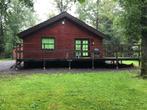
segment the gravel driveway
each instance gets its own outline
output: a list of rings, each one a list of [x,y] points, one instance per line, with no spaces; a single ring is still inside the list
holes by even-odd
[[[0,61],[0,72],[7,71],[9,71],[11,66],[13,66],[15,64],[15,60],[9,60],[7,61]]]

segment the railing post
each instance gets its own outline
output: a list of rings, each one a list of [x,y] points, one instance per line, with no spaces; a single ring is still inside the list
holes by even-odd
[[[18,49],[18,59],[20,59],[20,44],[19,42]]]
[[[92,52],[92,69],[96,68],[95,67],[94,62],[95,57],[94,59],[94,52]]]
[[[71,60],[70,56],[69,52],[70,54],[69,50],[67,53],[66,51],[66,59],[68,62],[68,69],[71,70],[71,66],[72,58]]]
[[[18,48],[17,50],[18,46],[17,44],[15,48],[16,60],[18,59]]]
[[[47,69],[46,68],[46,64],[45,57],[45,50],[42,49],[43,59],[43,70]],[[45,49],[45,44],[43,44],[43,45]]]
[[[22,42],[20,45],[20,59],[22,59]]]
[[[71,70],[71,60],[68,60],[69,64],[69,70]]]
[[[116,49],[116,69],[120,68],[119,67],[118,65],[119,65],[118,55],[118,51]]]

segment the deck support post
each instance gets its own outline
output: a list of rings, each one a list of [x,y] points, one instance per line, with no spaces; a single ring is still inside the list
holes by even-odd
[[[18,44],[17,44],[15,52],[16,56],[16,61],[17,63],[18,55]]]
[[[94,63],[94,59],[92,59],[92,69],[95,69]]]
[[[123,62],[124,61],[120,60],[120,63],[123,64]]]
[[[141,45],[139,45],[138,58],[139,59],[138,62],[140,68],[141,66]]]
[[[138,61],[139,67],[141,67],[141,62],[140,57]]]
[[[43,55],[43,70],[47,69],[46,68],[46,64],[45,57],[45,50],[42,50],[42,55],[43,53],[42,57]],[[45,48],[45,43],[44,46]]]
[[[44,58],[43,59],[43,70],[46,70],[46,62]]]
[[[12,66],[11,69],[14,68],[16,69],[14,70],[17,70],[21,68],[21,65],[22,61],[17,59],[16,62],[15,66]]]
[[[118,52],[116,52],[116,69],[119,69],[119,63],[118,56]]]
[[[94,59],[95,59],[94,56],[94,51],[92,54],[92,69],[95,69],[95,65],[94,62],[95,64]]]
[[[70,71],[71,69],[71,64],[72,60],[68,60],[68,67]]]
[[[45,70],[46,69],[45,64],[45,60],[43,60],[43,70]]]

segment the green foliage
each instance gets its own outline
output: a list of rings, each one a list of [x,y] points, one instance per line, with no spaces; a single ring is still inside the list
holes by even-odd
[[[80,3],[84,3],[86,1],[84,0],[78,0]]]
[[[120,0],[120,4],[124,10],[123,17],[123,23],[122,27],[123,25],[125,29],[125,33],[124,33],[127,38],[129,43],[133,44],[135,41],[135,43],[139,41],[141,36],[141,23],[140,25],[141,19],[141,4],[142,4],[141,0]]]
[[[29,7],[33,7],[33,0],[18,0],[26,6]]]
[[[0,56],[3,54],[4,50],[4,24],[5,26],[4,22],[6,19],[6,17],[7,13],[6,15],[7,7],[10,1],[6,0],[1,0],[0,3]]]
[[[147,108],[147,85],[147,81],[134,77],[138,74],[134,74],[127,71],[117,71],[109,72],[105,71],[101,72],[66,72],[61,71],[57,73],[55,72],[50,72],[53,74],[36,74],[28,73],[30,74],[7,75],[0,75],[0,85],[1,83],[0,90],[0,109],[5,110],[20,110],[18,109],[25,110],[146,110]]]
[[[31,26],[35,24],[35,15],[34,17],[33,12],[32,1],[28,0],[10,0],[9,2],[6,0],[2,0],[0,3],[2,4],[0,12],[1,11],[2,11],[1,16],[2,19],[0,20],[1,22],[1,27],[2,33],[1,31],[0,37],[4,40],[0,41],[3,43],[0,46],[0,47],[4,49],[0,51],[5,53],[5,57],[9,57],[11,56],[13,47],[17,45],[15,44],[20,41],[18,37],[17,38],[17,33],[21,31],[22,30],[27,29],[25,28]]]
[[[123,24],[122,21],[122,17],[123,11],[121,7],[120,7],[118,2],[113,0],[100,0],[98,4],[97,1],[93,0],[89,1],[87,0],[82,4],[80,4],[76,7],[78,7],[77,12],[79,14],[79,18],[85,22],[86,22],[94,27],[96,27],[97,23],[97,16],[98,18],[98,29],[102,32],[106,34],[106,36],[105,40],[110,41],[114,43],[116,42],[121,43],[127,42],[126,41],[126,37],[124,35],[124,27],[120,26]]]

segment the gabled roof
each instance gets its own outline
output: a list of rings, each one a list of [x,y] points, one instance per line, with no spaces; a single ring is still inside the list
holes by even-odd
[[[62,12],[62,13],[45,21],[35,26],[23,31],[19,33],[18,34],[19,37],[22,38],[29,35],[30,34],[31,34],[47,26],[52,24],[53,23],[62,19],[66,18],[72,21],[78,25],[86,29],[92,33],[97,35],[98,36],[103,38],[105,35],[101,32],[92,27],[88,25],[82,21],[71,15],[66,12]]]

